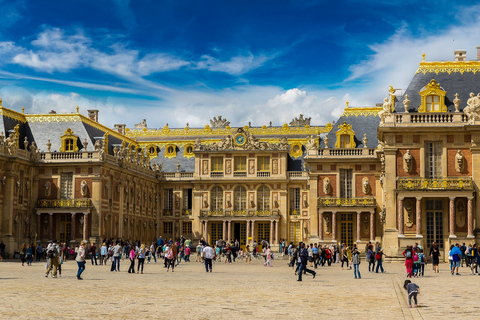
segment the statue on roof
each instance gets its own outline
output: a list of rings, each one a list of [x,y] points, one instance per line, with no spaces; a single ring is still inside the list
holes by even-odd
[[[382,111],[379,112],[378,115],[380,118],[382,123],[384,124],[385,122],[386,117],[390,116],[391,114],[391,107],[392,103],[387,96],[385,99],[384,97],[384,102],[382,107]]]
[[[307,144],[306,149],[307,155],[310,155],[311,152],[313,156],[314,156],[317,148],[317,145],[315,137],[312,135],[307,138]],[[314,152],[312,153],[311,151],[312,151]]]
[[[147,128],[147,124],[146,119],[143,119],[142,121],[137,124],[134,124],[134,129],[140,129]]]
[[[467,107],[464,108],[463,111],[468,117],[469,124],[474,124],[476,119],[480,118],[480,95],[479,93],[476,97],[474,92],[470,93],[470,97],[467,101]]]
[[[306,118],[305,119],[303,114],[300,114],[299,118],[295,117],[289,124],[290,126],[295,127],[302,127],[307,125],[310,126],[311,117]]]
[[[222,119],[222,116],[220,115],[219,114],[218,119],[215,117],[213,117],[213,120],[210,120],[210,126],[213,128],[224,128],[230,124],[230,122],[225,119]]]

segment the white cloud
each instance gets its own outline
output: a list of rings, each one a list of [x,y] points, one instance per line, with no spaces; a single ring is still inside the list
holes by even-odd
[[[165,53],[157,53],[155,54],[149,54],[142,58],[138,63],[138,73],[141,75],[149,75],[158,72],[164,72],[168,71],[177,70],[182,67],[190,65],[191,63],[182,59],[173,56]]]
[[[256,56],[251,53],[247,55],[241,55],[234,57],[227,61],[221,61],[216,58],[212,57],[208,55],[203,55],[200,60],[196,64],[197,69],[206,69],[210,71],[223,72],[233,75],[241,75],[248,72],[252,70],[260,67],[269,60],[273,58],[273,56],[269,57],[265,55],[261,54]]]

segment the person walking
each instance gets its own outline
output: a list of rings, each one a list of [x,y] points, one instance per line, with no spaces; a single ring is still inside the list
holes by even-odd
[[[433,267],[433,272],[435,273],[439,273],[439,262],[440,252],[437,245],[436,245],[434,241],[430,250],[430,255]]]
[[[26,259],[26,245],[24,244],[23,243],[20,249],[20,257],[22,265],[23,267],[24,265],[24,263]]]
[[[376,267],[376,273],[378,273],[380,267],[381,272],[384,273],[385,273],[385,269],[384,271],[382,262],[384,254],[387,258],[387,256],[384,252],[380,245],[380,242],[376,242],[375,253],[375,258],[377,266]]]
[[[106,258],[108,255],[108,251],[107,247],[105,243],[103,243],[100,249],[100,265],[106,265]]]
[[[144,265],[145,259],[146,250],[145,249],[145,245],[143,244],[141,244],[140,248],[138,251],[138,257],[137,274],[138,274],[140,270],[140,266],[141,268],[141,274],[143,274]]]
[[[86,244],[83,240],[80,244],[76,258],[76,260],[78,267],[77,276],[76,276],[78,280],[83,280],[83,278],[81,276],[81,275],[85,269],[85,256],[86,252],[85,251],[85,246]]]
[[[245,250],[245,263],[248,264],[246,263],[250,264],[251,262],[251,258],[252,254],[249,246],[247,243]]]
[[[271,264],[271,260],[272,252],[270,248],[270,246],[269,244],[266,248],[265,254],[266,256],[266,260],[264,264],[264,266],[268,266],[267,265],[270,267],[274,267]]]
[[[120,242],[117,242],[115,246],[113,248],[113,259],[114,257],[113,266],[113,271],[118,272],[120,272],[120,261],[122,250],[122,246],[121,248]]]
[[[355,279],[357,279],[357,272],[358,274],[358,279],[361,279],[361,275],[360,272],[359,267],[361,260],[360,253],[356,247],[354,247],[352,254],[352,262],[354,273]]]
[[[298,256],[297,260],[300,264],[299,270],[298,273],[298,277],[297,281],[302,281],[302,275],[304,272],[312,274],[313,278],[314,279],[316,275],[316,272],[311,270],[307,268],[308,255],[308,251],[305,247],[305,243],[301,242],[300,244],[300,248],[298,251],[297,256]]]
[[[48,277],[49,273],[53,270],[52,278],[57,278],[57,274],[59,263],[58,264],[59,260],[58,257],[60,254],[60,249],[57,245],[55,239],[52,244],[51,242],[47,248],[47,251],[48,267],[44,277]]]
[[[206,272],[212,272],[212,262],[215,256],[214,250],[210,246],[207,242],[203,250],[203,255]]]
[[[34,251],[33,246],[29,244],[28,246],[27,244],[26,254],[26,258],[27,266],[31,266],[33,261],[33,253]]]
[[[414,253],[412,247],[413,246],[407,246],[407,247],[403,253],[403,255],[405,258],[405,264],[407,275],[407,277],[412,277],[412,270],[414,259],[413,261]]]
[[[349,265],[349,261],[347,251],[348,251],[347,246],[344,245],[346,244],[342,244],[341,255],[342,255],[341,262],[341,267],[343,271],[344,269],[344,264],[346,261],[346,266],[348,269]]]
[[[375,268],[375,254],[373,250],[373,245],[370,244],[368,247],[368,252],[367,254],[369,266],[369,272],[374,272]]]
[[[92,244],[89,249],[90,254],[91,258],[91,262],[93,266],[94,264],[95,261],[95,265],[99,265],[97,263],[96,248],[97,250],[95,243],[92,243]]]
[[[43,253],[43,248],[41,244],[39,244],[36,249],[36,259],[35,259],[37,262],[40,261]]]
[[[169,270],[171,265],[172,269],[172,272],[174,272],[175,265],[175,261],[177,256],[177,246],[174,244],[172,244],[167,252],[167,254],[166,256],[168,260],[167,265],[167,273]]]
[[[461,252],[459,244],[458,243],[451,249],[450,254],[451,257],[452,255],[453,267],[451,271],[452,275],[455,275],[453,274],[460,276],[459,270],[461,258],[462,256],[462,252]]]
[[[134,247],[132,246],[130,246],[130,250],[128,255],[130,262],[130,266],[128,270],[128,273],[135,273],[135,260],[136,256]]]

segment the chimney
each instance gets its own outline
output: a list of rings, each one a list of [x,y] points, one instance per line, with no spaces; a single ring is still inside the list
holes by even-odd
[[[125,132],[126,124],[115,124],[114,126],[115,130],[121,134],[125,135]]]
[[[99,110],[87,110],[88,114],[88,117],[92,120],[96,122],[98,122],[98,114]]]
[[[462,49],[460,50],[456,50],[454,51],[455,57],[455,61],[466,61],[466,50]]]
[[[477,53],[477,61],[480,61],[480,46],[478,46],[476,47]]]
[[[56,111],[54,110],[52,110],[48,113],[51,114],[56,114]]]

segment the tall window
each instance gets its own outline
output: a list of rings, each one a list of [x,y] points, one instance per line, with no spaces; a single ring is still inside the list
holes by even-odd
[[[186,237],[191,239],[192,237],[192,221],[187,221],[182,223],[182,234]]]
[[[440,97],[436,95],[430,95],[426,97],[426,106],[427,112],[440,112]]]
[[[223,171],[223,157],[212,157],[211,160],[211,171],[214,172],[219,172]]]
[[[65,142],[65,151],[73,151],[74,149],[74,140],[72,139],[66,139]]]
[[[442,151],[443,153],[442,143],[438,142],[431,143],[426,143],[426,174],[427,178],[438,178],[442,177]]]
[[[340,197],[343,198],[351,198],[352,196],[352,169],[340,169]]]
[[[73,175],[72,171],[67,173],[61,173],[61,198],[64,199],[72,199],[73,181]]]
[[[234,157],[234,171],[246,171],[246,157],[244,156],[236,156],[238,157]]]
[[[217,211],[221,211],[223,208],[223,190],[220,186],[216,186],[212,188],[211,193],[211,210]]]
[[[270,157],[268,156],[259,156],[257,159],[257,171],[269,171],[270,169]]]
[[[270,205],[270,189],[266,186],[262,186],[258,188],[257,193],[257,204],[258,210],[269,210],[270,208],[269,203]]]
[[[241,186],[237,186],[234,190],[234,209],[235,211],[239,211],[246,210],[247,196],[245,187]]]
[[[163,230],[164,238],[166,241],[171,238],[173,237],[173,222],[164,222],[163,226]]]
[[[164,192],[164,209],[167,210],[172,211],[173,209],[173,189],[165,189]]]
[[[350,135],[346,134],[344,134],[340,136],[340,148],[350,148]]]
[[[190,188],[188,189],[183,189],[183,209],[186,210],[191,210],[192,208],[192,189]]]
[[[300,188],[290,188],[290,214],[293,215],[299,215],[300,213]]]

